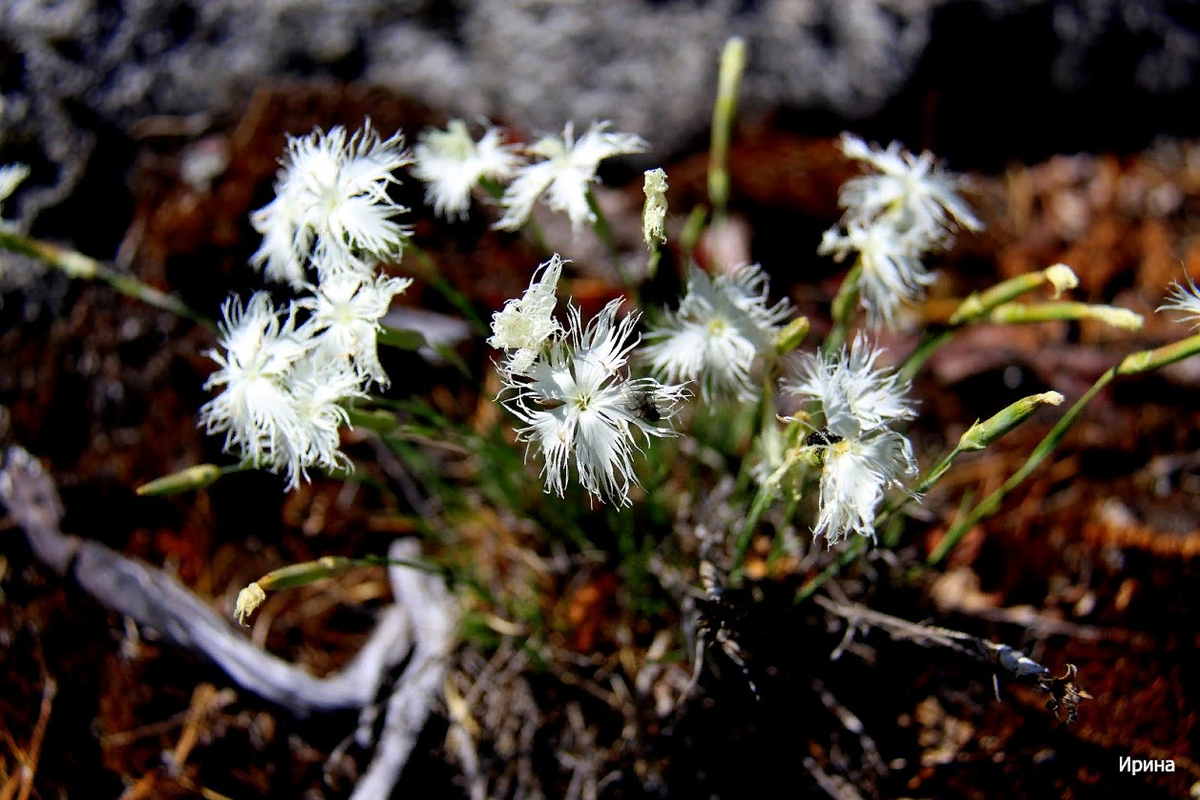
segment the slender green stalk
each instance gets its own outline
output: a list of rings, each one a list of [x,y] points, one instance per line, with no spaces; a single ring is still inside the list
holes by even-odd
[[[119,292],[197,323],[214,332],[218,329],[214,321],[189,307],[180,299],[154,288],[80,253],[29,237],[15,231],[0,227],[0,246],[10,251],[34,258],[74,278],[102,281]]]
[[[1117,374],[1122,375],[1136,374],[1161,368],[1177,362],[1200,352],[1200,335],[1196,335],[1149,351],[1142,351],[1128,355],[1117,367]]]
[[[159,496],[195,490],[206,487],[226,475],[255,469],[256,465],[248,460],[234,464],[220,467],[209,463],[195,465],[175,473],[154,479],[136,488],[136,493],[140,496]]]
[[[700,239],[707,221],[708,211],[703,205],[697,205],[689,212],[680,235],[680,246],[683,256],[678,267],[682,278],[688,266],[693,260],[696,247]]]
[[[714,221],[725,218],[730,192],[730,181],[728,169],[728,159],[733,123],[736,117],[737,95],[746,60],[746,41],[739,37],[732,37],[726,41],[720,56],[717,94],[713,111],[708,179],[709,199],[712,204]]]
[[[973,508],[971,512],[957,520],[927,560],[928,565],[937,565],[961,539],[965,533],[982,519],[997,512],[1006,495],[1010,492],[1044,462],[1060,443],[1083,409],[1118,373],[1118,366],[1106,371],[1080,399],[1076,402],[1032,452],[1023,466],[998,488]]]
[[[587,203],[594,216],[592,224],[594,230],[605,246],[608,252],[610,261],[618,275],[626,291],[632,294],[636,292],[636,287],[622,265],[620,250],[611,226],[590,187],[586,193]],[[637,300],[636,296],[631,296],[631,300],[636,304]]]
[[[404,253],[406,257],[406,266],[411,265],[415,262],[416,268],[411,271],[424,282],[430,285],[467,319],[478,335],[487,335],[490,331],[488,325],[480,318],[471,302],[448,281],[441,274],[432,258],[409,240],[404,247]]]
[[[798,604],[807,599],[830,578],[840,573],[843,568],[857,558],[867,541],[866,537],[856,536],[837,559],[818,575],[806,582],[797,592],[794,603]]]
[[[847,273],[831,305],[832,327],[822,344],[822,350],[827,356],[839,352],[846,341],[850,322],[859,297],[862,268],[861,262],[857,262]]]
[[[1139,352],[1128,355],[1115,367],[1105,372],[1075,404],[1035,449],[1021,469],[953,525],[937,548],[926,561],[932,565],[939,563],[970,528],[986,517],[996,513],[1004,497],[1042,464],[1059,444],[1082,410],[1094,397],[1118,375],[1130,375],[1158,369],[1200,353],[1200,334],[1153,350]]]

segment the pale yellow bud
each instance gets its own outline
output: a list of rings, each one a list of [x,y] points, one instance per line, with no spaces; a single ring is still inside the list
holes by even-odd
[[[1068,265],[1058,263],[1044,270],[1044,276],[1053,285],[1053,297],[1056,299],[1061,296],[1062,292],[1076,288],[1078,284],[1078,278]]]
[[[234,613],[239,623],[245,627],[247,618],[266,600],[266,594],[256,581],[250,584],[240,592],[237,598]]]
[[[644,191],[646,199],[643,210],[643,236],[648,247],[653,248],[666,242],[665,225],[665,218],[667,211],[667,203],[665,194],[667,189],[666,173],[663,169],[659,168],[644,172]]]
[[[1127,330],[1138,330],[1142,327],[1144,320],[1142,316],[1127,309],[1104,305],[1095,305],[1090,307],[1091,311],[1090,316],[1111,326]]]

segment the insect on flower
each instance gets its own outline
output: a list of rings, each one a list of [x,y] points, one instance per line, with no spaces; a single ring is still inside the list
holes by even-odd
[[[843,437],[840,436],[826,428],[822,428],[813,431],[805,438],[805,447],[828,447],[843,441]]]

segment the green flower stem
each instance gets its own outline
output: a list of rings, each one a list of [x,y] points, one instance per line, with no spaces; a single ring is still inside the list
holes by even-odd
[[[1054,287],[1054,296],[1058,297],[1062,290],[1076,287],[1078,282],[1073,272],[1064,265],[1059,264],[1040,271],[1023,274],[1006,280],[981,292],[973,293],[967,297],[949,319],[949,324],[957,325],[984,317],[997,307],[1008,303],[1036,289],[1049,281]]]
[[[1068,411],[1032,452],[1023,466],[1004,483],[978,504],[967,514],[956,521],[927,560],[928,565],[937,565],[961,539],[965,533],[982,519],[997,512],[1006,495],[1010,492],[1044,462],[1060,443],[1083,409],[1118,373],[1119,366],[1106,371],[1093,385]]]
[[[687,265],[693,261],[696,247],[699,242],[707,221],[708,209],[702,204],[696,206],[689,212],[680,235],[679,240],[682,256],[679,260],[678,267],[681,279],[685,274]]]
[[[1005,496],[1041,465],[1061,441],[1084,407],[1118,375],[1136,374],[1161,368],[1200,353],[1200,334],[1153,350],[1136,352],[1125,357],[1117,366],[1105,372],[1075,404],[1035,449],[1021,469],[980,503],[967,515],[956,522],[926,561],[931,565],[939,563],[958,542],[967,531],[982,519],[996,512]]]
[[[1149,351],[1142,351],[1128,355],[1117,367],[1117,374],[1122,375],[1136,374],[1161,368],[1177,362],[1200,352],[1200,335],[1196,335]]]
[[[956,328],[925,331],[916,348],[908,354],[902,363],[898,371],[900,378],[907,384],[911,384],[917,374],[928,360],[938,349],[952,338]]]
[[[192,309],[176,297],[154,288],[80,253],[29,237],[15,231],[0,227],[0,246],[10,251],[34,258],[75,278],[102,281],[119,292],[192,321],[214,332],[218,329],[213,320]]]
[[[797,592],[794,603],[798,604],[807,599],[830,578],[838,574],[847,565],[856,559],[867,541],[866,537],[856,536],[837,559],[819,574],[805,583]]]
[[[154,479],[136,488],[136,493],[140,496],[159,496],[200,489],[212,484],[223,476],[254,469],[255,465],[247,460],[236,464],[219,467],[211,463],[199,464],[171,474]]]
[[[1079,302],[1046,302],[1044,303],[1009,303],[996,306],[987,316],[988,321],[1005,324],[1021,324],[1051,321],[1064,321],[1088,319],[1094,319],[1113,326],[1135,331],[1141,327],[1143,320],[1141,316],[1127,309],[1104,305],[1096,305]]]
[[[862,268],[861,262],[857,262],[847,273],[831,305],[831,316],[833,325],[822,345],[822,350],[827,356],[840,351],[846,340],[849,326],[859,297]]]
[[[487,335],[490,331],[488,325],[483,322],[469,300],[441,275],[433,258],[409,239],[404,246],[404,255],[410,257],[405,260],[405,267],[416,266],[410,270],[422,281],[430,285],[459,311],[479,335]]]
[[[719,221],[725,217],[730,193],[730,179],[728,169],[728,158],[733,124],[736,117],[738,91],[746,61],[746,41],[739,37],[731,37],[726,42],[720,55],[717,93],[713,110],[708,179],[709,198],[713,208],[713,218]]]
[[[958,328],[968,323],[986,319],[995,310],[1047,283],[1052,284],[1055,298],[1064,290],[1077,286],[1077,279],[1072,271],[1064,265],[1057,264],[1043,270],[1024,274],[1001,282],[982,292],[973,293],[965,298],[948,320],[948,326],[932,331],[927,331],[918,345],[906,358],[899,371],[902,378],[910,383],[934,352],[947,342]],[[996,322],[1032,322],[1041,320],[1026,318],[1022,319],[995,319]],[[1022,312],[1006,311],[999,316],[1009,314],[1018,315]]]
[[[630,300],[637,305],[636,288],[624,269],[621,261],[620,250],[613,231],[594,194],[589,187],[586,193],[587,204],[594,216],[592,227],[607,249],[612,264],[627,292],[631,294]]]
[[[762,515],[775,499],[772,483],[764,483],[756,494],[746,518],[741,527],[735,542],[735,552],[733,566],[730,572],[730,580],[734,585],[739,581],[743,571],[744,560],[753,536],[754,531]]]

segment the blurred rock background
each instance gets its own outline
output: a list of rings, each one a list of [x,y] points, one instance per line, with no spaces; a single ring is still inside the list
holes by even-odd
[[[25,222],[71,194],[90,156],[106,137],[126,138],[163,114],[202,133],[214,115],[239,111],[257,85],[285,78],[358,79],[411,96],[446,114],[489,117],[526,130],[559,130],[566,120],[612,119],[618,129],[638,132],[654,144],[659,161],[702,142],[709,122],[718,47],[731,34],[747,37],[750,55],[742,107],[751,114],[778,112],[778,124],[814,133],[835,133],[846,125],[883,139],[904,138],[912,146],[935,146],[958,167],[999,168],[1007,158],[1032,159],[1079,149],[1137,149],[1159,133],[1194,134],[1200,126],[1193,76],[1200,53],[1200,6],[1193,0],[632,0],[258,0],[2,0],[0,9],[0,160],[24,160],[36,168],[31,190],[22,191],[15,214]]]

